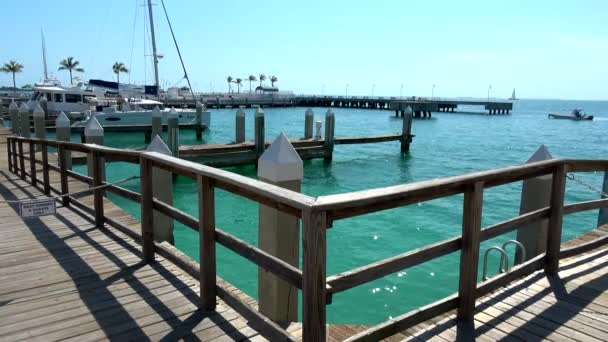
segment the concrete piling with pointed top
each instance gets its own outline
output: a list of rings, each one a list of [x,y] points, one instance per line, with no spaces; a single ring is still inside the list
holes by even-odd
[[[329,108],[326,113],[325,124],[325,128],[324,145],[326,149],[326,155],[324,159],[326,161],[331,161],[333,158],[334,143],[335,123],[335,117],[334,112]]]
[[[299,245],[300,231],[298,218],[270,207],[259,204],[259,247],[266,252],[286,262],[299,269]],[[262,155],[258,161],[258,178],[262,181],[295,191],[300,192],[303,175],[303,162],[285,135],[281,133]],[[266,270],[258,268],[258,287],[259,309],[262,314],[281,325],[285,326],[298,320],[298,289]]]
[[[412,130],[412,116],[413,112],[410,106],[407,106],[403,113],[403,124],[402,128],[401,149],[401,153],[409,153],[410,144],[412,141],[411,128]]]
[[[173,205],[173,188],[172,173],[168,171],[156,167],[152,169],[153,197],[169,205]],[[173,245],[174,245],[174,222],[172,218],[154,209],[153,214],[153,220],[154,224],[153,228],[155,241],[160,243],[166,241]],[[160,136],[156,135],[146,149],[149,152],[155,152],[171,156],[172,153],[168,146],[165,144]]]
[[[33,112],[34,129],[35,137],[38,139],[46,139],[46,127],[45,120],[46,114],[40,105],[36,105],[36,106]]]
[[[56,140],[61,141],[71,141],[71,124],[68,118],[64,112],[61,112],[55,121],[56,133]],[[72,168],[72,164],[71,151],[65,149],[65,158],[66,168],[71,171]]]
[[[19,131],[19,135],[23,137],[29,138],[31,137],[30,126],[30,112],[28,107],[26,104],[22,103],[19,109],[19,120],[20,126]]]
[[[104,130],[103,128],[95,117],[96,116],[91,116],[88,120],[85,127],[84,131],[85,143],[90,144],[104,145]],[[93,177],[93,156],[89,153],[87,157],[88,176]],[[102,181],[105,181],[105,167],[102,167]],[[101,158],[101,164],[104,165],[104,158]]]
[[[168,146],[171,151],[173,156],[179,158],[179,121],[177,111],[172,107],[167,117],[168,129]]]
[[[258,158],[264,153],[265,147],[265,133],[264,112],[261,107],[258,107],[255,112],[254,133],[255,150]]]
[[[15,102],[13,98],[8,108],[8,111],[10,116],[11,124],[11,131],[16,135],[20,135],[19,111],[19,107]]]
[[[244,110],[241,108],[239,108],[236,113],[235,118],[235,142],[237,143],[241,143],[245,141],[245,118],[246,114]]]
[[[157,106],[153,109],[151,117],[151,128],[150,141],[153,141],[156,136],[158,136],[162,139],[162,112],[161,112],[159,107]]]
[[[197,141],[198,140],[202,140],[203,122],[203,113],[204,109],[202,105],[199,101],[196,101],[195,124],[196,122],[195,132]]]
[[[546,175],[524,180],[522,187],[520,210],[520,215],[550,206],[552,183],[552,174]],[[523,244],[526,251],[526,259],[529,260],[546,251],[548,226],[548,219],[546,219],[524,225],[517,230],[517,241]],[[527,163],[537,162],[545,160],[554,159],[545,145],[541,145],[533,155],[529,159]],[[516,253],[516,260],[522,260],[522,254],[518,250]]]
[[[45,118],[45,120],[48,115],[48,100],[45,95],[42,95],[39,100],[39,105],[45,115],[44,118]]]
[[[312,139],[313,133],[313,128],[314,114],[313,110],[310,108],[306,110],[305,115],[305,131],[304,138],[307,139]]]

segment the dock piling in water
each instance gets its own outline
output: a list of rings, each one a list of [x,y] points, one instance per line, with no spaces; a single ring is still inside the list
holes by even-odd
[[[254,135],[255,151],[258,159],[264,152],[265,146],[265,138],[264,115],[264,111],[259,107],[255,111]]]
[[[90,144],[104,145],[104,130],[95,117],[91,116],[87,122],[84,131],[85,143]],[[94,154],[87,154],[87,166],[88,174],[91,178],[95,176],[96,169],[101,170],[100,178],[102,182],[105,181],[105,161],[103,157],[96,158]],[[97,165],[98,162],[101,166]]]
[[[196,140],[200,141],[201,139],[202,141],[203,121],[203,114],[204,108],[200,102],[196,101],[195,107],[196,105],[195,121],[196,125],[195,130]]]
[[[160,137],[162,141],[162,114],[159,107],[157,105],[152,112],[151,119],[151,129],[150,138],[149,142],[154,140],[156,136],[160,136]]]
[[[314,111],[310,108],[306,110],[305,115],[305,133],[304,138],[307,139],[312,139],[313,131]]]
[[[152,192],[154,198],[168,205],[173,206],[173,188],[172,173],[157,167],[152,167],[152,183],[154,184]],[[153,210],[153,235],[155,241],[161,243],[166,241],[174,246],[174,222],[172,218],[156,210]],[[156,135],[145,151],[151,152],[155,152],[171,156],[172,153],[168,146],[164,143],[160,136]]]
[[[243,109],[239,108],[236,113],[235,118],[235,139],[236,143],[241,143],[245,141],[245,113]]]
[[[55,121],[56,133],[56,140],[61,141],[71,141],[71,124],[68,117],[62,111]],[[64,164],[67,170],[72,170],[72,164],[71,151],[67,150],[63,152],[64,156]]]
[[[411,129],[412,127],[412,110],[410,106],[409,106],[404,110],[403,115],[402,137],[401,142],[401,153],[409,153],[409,148],[412,141]]]
[[[300,236],[299,219],[289,214],[259,203],[259,247],[264,251],[299,269],[299,242]],[[297,152],[282,132],[267,149],[258,160],[258,178],[262,181],[294,191],[300,192],[303,175],[303,163]],[[286,326],[298,320],[298,289],[269,271],[258,267],[258,286],[259,308],[260,312],[281,326]]]
[[[34,127],[35,137],[38,139],[46,139],[46,135],[45,118],[46,115],[44,110],[43,109],[40,105],[36,105],[35,110],[34,108],[33,115]]]
[[[172,153],[174,157],[179,157],[179,134],[178,115],[175,109],[173,107],[169,113],[167,118],[168,126],[168,146]]]
[[[325,122],[325,139],[326,155],[324,159],[326,161],[331,161],[333,158],[334,143],[335,123],[335,117],[334,112],[329,108],[326,113]]]
[[[13,98],[8,108],[8,110],[11,121],[11,131],[16,135],[20,135],[19,113],[19,107],[14,100]]]
[[[18,112],[19,120],[19,135],[23,137],[29,138],[31,137],[30,130],[30,114],[29,109],[25,103],[22,103],[20,107]]]

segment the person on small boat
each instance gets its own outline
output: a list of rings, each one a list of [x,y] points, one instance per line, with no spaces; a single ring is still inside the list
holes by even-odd
[[[581,118],[585,117],[585,115],[582,110],[583,109],[574,109],[572,112],[575,117]]]

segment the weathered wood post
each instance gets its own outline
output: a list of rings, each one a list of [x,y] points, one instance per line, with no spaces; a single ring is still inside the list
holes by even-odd
[[[19,107],[15,102],[13,98],[8,108],[9,116],[10,114],[11,124],[11,131],[16,135],[20,135],[19,113]]]
[[[55,121],[56,133],[56,140],[61,141],[65,141],[69,142],[71,139],[71,124],[68,118],[62,111]],[[72,164],[71,151],[65,150],[64,153],[64,158],[65,166],[67,170],[72,170]]]
[[[608,224],[608,208],[600,208],[598,216],[598,222],[597,226],[599,227],[605,224]],[[601,198],[608,198],[608,171],[605,171],[603,180],[602,193]]]
[[[265,138],[264,115],[264,111],[259,107],[255,111],[254,135],[255,149],[257,157],[258,158],[264,153],[265,145]]]
[[[31,137],[30,130],[30,114],[29,109],[26,104],[22,103],[19,109],[19,123],[20,121],[19,135],[23,137],[29,138]]]
[[[12,139],[11,137],[7,137],[6,140],[7,155],[8,167],[10,172],[14,172],[13,165],[13,159],[12,152],[13,154],[12,145]]]
[[[246,117],[245,111],[241,108],[239,108],[236,113],[235,118],[235,139],[236,143],[241,143],[245,141],[245,115]]]
[[[196,106],[195,121],[196,125],[195,130],[196,139],[199,141],[202,140],[203,120],[202,121],[203,112],[203,108],[202,104],[198,101],[196,101],[195,108]]]
[[[322,121],[318,120],[320,121],[316,121],[316,131],[315,138],[316,140],[320,140],[322,137],[321,131],[322,127]]]
[[[36,186],[37,182],[36,165],[35,161],[36,157],[36,146],[31,140],[28,144],[29,150],[29,156],[30,176],[31,184],[32,186]]]
[[[95,117],[91,116],[87,122],[84,131],[85,143],[90,144],[104,145],[104,130]],[[87,164],[88,174],[91,178],[95,176],[96,168],[98,167],[100,168],[98,176],[100,177],[101,181],[105,181],[105,164],[104,160],[101,156],[97,155],[98,160],[95,160],[95,153],[89,153],[87,156]],[[100,166],[96,164],[96,163],[102,164]]]
[[[67,172],[68,169],[66,163],[67,155],[66,157],[66,152],[68,152],[64,146],[60,145],[58,148],[58,162],[60,170],[59,175],[60,173],[60,179],[61,195],[65,195],[69,193],[69,188]],[[62,196],[62,203],[64,207],[68,207],[70,203],[70,200],[68,196]]]
[[[46,128],[45,119],[46,115],[45,112],[40,105],[36,105],[36,106],[33,112],[34,127],[35,137],[42,140],[46,139]]]
[[[199,241],[200,273],[199,279],[200,285],[200,308],[205,311],[210,311],[215,310],[216,306],[217,285],[216,280],[216,257],[215,216],[215,186],[213,180],[198,173],[197,178],[199,206]]]
[[[173,188],[172,173],[168,171],[158,168],[153,168],[152,173],[152,181],[154,185],[152,192],[154,197],[163,202],[169,205],[173,205]],[[154,240],[160,243],[166,241],[173,245],[174,245],[174,222],[172,218],[155,210],[153,212],[154,217],[153,222]],[[146,151],[151,152],[155,152],[171,156],[172,152],[159,136],[155,136],[151,143],[147,146]]]
[[[523,181],[521,197],[520,211],[520,215],[528,213],[549,206],[551,199],[551,190],[552,176],[551,174],[528,179]],[[524,246],[528,260],[546,251],[547,239],[548,219],[543,219],[535,222],[526,224],[519,228],[517,232],[517,240]],[[533,155],[528,159],[527,163],[537,162],[552,159],[552,157],[546,146],[541,145]],[[515,262],[521,261],[524,262],[520,251],[516,249]]]
[[[305,133],[304,138],[307,139],[312,139],[313,133],[313,128],[314,114],[313,110],[310,108],[306,110],[305,115]]]
[[[556,275],[559,270],[559,255],[561,243],[564,203],[567,168],[566,163],[557,165],[552,177],[550,206],[551,212],[548,225],[546,254],[545,273],[548,275]]]
[[[259,248],[299,269],[299,243],[300,231],[298,218],[265,205],[259,204]],[[258,161],[258,178],[262,181],[295,191],[300,192],[303,175],[303,164],[298,154],[285,135],[281,133],[262,155]],[[259,310],[264,315],[282,326],[287,326],[298,319],[298,289],[276,276],[271,272],[258,267],[258,286]]]
[[[167,144],[171,151],[173,156],[179,158],[179,122],[178,115],[175,109],[171,108],[170,112],[169,112],[167,120],[168,124],[168,144]]]
[[[325,132],[325,136],[324,145],[326,149],[326,155],[324,158],[325,161],[331,161],[333,158],[334,143],[335,123],[335,118],[334,113],[330,108],[326,113]]]
[[[142,247],[142,259],[146,262],[153,262],[155,258],[154,235],[153,193],[154,183],[152,177],[152,162],[147,158],[146,158],[145,153],[140,155],[140,182],[141,204],[141,225]]]
[[[151,123],[151,133],[150,138],[152,142],[154,140],[156,136],[160,136],[161,140],[162,138],[162,114],[159,107],[157,106],[153,109],[151,117],[152,122]]]
[[[401,145],[401,153],[409,153],[410,143],[411,145],[412,139],[411,131],[412,125],[412,116],[413,112],[410,106],[407,106],[404,111],[403,120],[402,132]]]

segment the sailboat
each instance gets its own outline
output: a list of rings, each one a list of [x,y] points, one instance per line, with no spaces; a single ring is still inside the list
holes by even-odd
[[[515,89],[514,87],[511,97],[510,96],[509,100],[519,100],[516,98],[516,94]]]

